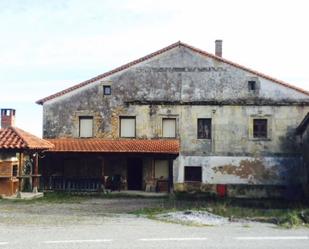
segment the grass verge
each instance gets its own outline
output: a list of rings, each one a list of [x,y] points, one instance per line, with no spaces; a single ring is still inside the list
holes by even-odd
[[[285,228],[293,228],[301,226],[305,226],[309,228],[309,206],[301,203],[293,203],[282,200],[253,200],[231,199],[220,200],[210,199],[198,199],[174,198],[163,201],[160,207],[142,209],[132,212],[134,214],[140,216],[145,216],[149,218],[154,218],[159,214],[170,212],[183,211],[188,210],[205,211],[228,218],[232,221],[236,221],[240,219],[244,219],[250,221],[273,223]]]

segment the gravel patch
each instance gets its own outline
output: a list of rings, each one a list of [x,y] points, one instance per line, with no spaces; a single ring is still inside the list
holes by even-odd
[[[193,211],[189,210],[187,211],[183,211],[164,213],[166,214],[160,214],[155,217],[161,220],[172,222],[188,224],[203,225],[221,225],[230,223],[228,219],[228,218],[223,217],[216,215],[213,214],[206,211]]]

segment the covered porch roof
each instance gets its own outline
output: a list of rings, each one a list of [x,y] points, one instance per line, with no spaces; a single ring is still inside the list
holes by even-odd
[[[96,153],[142,153],[165,154],[171,154],[178,155],[180,145],[179,140],[175,139],[111,139],[89,138],[62,138],[58,139],[46,139],[55,146],[48,151],[51,152],[73,152]]]
[[[1,150],[22,151],[31,151],[29,150],[37,151],[50,149],[54,147],[51,143],[45,140],[39,138],[23,130],[16,127],[10,127],[6,128],[0,129],[0,152]]]

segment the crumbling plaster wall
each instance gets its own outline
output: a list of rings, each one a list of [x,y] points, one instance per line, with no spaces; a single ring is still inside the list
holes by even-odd
[[[82,115],[92,115],[94,119],[94,136],[105,138],[119,138],[119,116],[136,116],[136,138],[157,138],[162,137],[162,117],[174,117],[177,121],[177,136],[181,142],[181,149],[180,156],[174,163],[174,183],[183,183],[183,166],[203,166],[203,183],[236,183],[259,184],[272,182],[276,184],[282,184],[290,181],[288,175],[295,175],[296,169],[300,164],[300,158],[295,141],[294,130],[309,110],[309,104],[297,105],[298,100],[309,103],[308,96],[300,92],[273,82],[238,68],[198,54],[186,48],[179,47],[122,71],[44,103],[43,108],[43,138],[64,137],[78,137],[78,117]],[[252,118],[268,118],[268,139],[256,140],[252,138]],[[197,139],[197,118],[212,118],[212,139]],[[209,100],[225,101],[226,105],[184,105],[183,102],[200,102]],[[253,100],[263,99],[263,105],[255,106],[234,104],[239,100]],[[247,81],[254,78],[258,83],[258,89],[255,94],[248,92]],[[294,105],[287,106],[267,104],[269,100],[283,102],[290,100],[295,101]],[[103,96],[103,85],[111,85],[112,91],[111,96]],[[128,104],[127,101],[148,101],[146,105]],[[258,173],[253,170],[253,165],[259,169],[266,171]],[[156,101],[168,101],[169,104],[159,105]],[[253,174],[259,174],[258,178]]]
[[[248,72],[214,59],[203,56],[184,47],[178,47],[153,58],[105,78],[97,80],[90,84],[44,103],[43,108],[43,134],[44,138],[63,137],[76,137],[78,133],[78,113],[88,112],[95,117],[94,133],[96,137],[114,138],[118,136],[118,115],[137,115],[133,107],[124,104],[125,101],[136,100],[183,102],[190,101],[224,100],[232,102],[238,99],[252,99],[259,98],[276,100],[280,101],[288,99],[301,100],[308,100],[308,96],[289,88],[277,84]],[[259,89],[256,94],[248,93],[247,81],[253,77],[259,82]],[[103,97],[103,85],[112,85],[112,95]],[[143,137],[146,133],[149,138],[155,136],[150,129],[137,135]]]

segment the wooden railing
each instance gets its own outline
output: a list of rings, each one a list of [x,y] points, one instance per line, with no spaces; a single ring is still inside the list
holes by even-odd
[[[59,176],[53,176],[48,179],[44,178],[41,178],[41,189],[48,190],[68,191],[85,192],[99,191],[101,188],[101,179],[97,178],[70,178]]]

